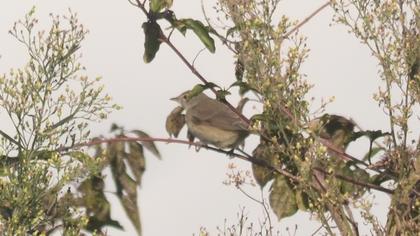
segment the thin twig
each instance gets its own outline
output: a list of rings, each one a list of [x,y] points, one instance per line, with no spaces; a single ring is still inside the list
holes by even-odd
[[[161,31],[160,34],[160,41],[167,44],[175,53],[181,60],[191,71],[194,75],[206,85],[210,84],[209,83],[204,77],[201,73],[198,72],[195,68],[184,56],[172,43],[165,34]],[[247,123],[245,124],[250,124],[250,120],[247,118],[233,106],[228,102],[226,100],[225,104],[234,112],[239,116],[241,120],[242,120]],[[148,13],[144,5],[139,2],[141,1],[137,0],[136,0],[137,4],[137,7],[140,8],[150,21],[151,19],[152,21],[152,16]],[[217,90],[212,87],[208,87],[213,93],[217,95]]]
[[[71,147],[61,147],[56,151],[63,152],[75,148],[87,147],[101,144],[105,143],[122,142],[155,142],[176,143],[190,145],[203,148],[225,154],[229,156],[236,157],[238,158],[266,168],[272,171],[274,171],[288,178],[292,181],[296,183],[300,183],[301,182],[300,178],[287,171],[276,166],[273,166],[265,161],[265,160],[254,157],[248,154],[244,155],[210,146],[202,143],[192,142],[187,140],[183,140],[168,138],[134,137],[116,137],[118,138],[104,139],[95,139],[87,142],[76,144]],[[394,191],[380,186],[368,183],[364,183],[346,176],[334,173],[333,175],[338,178],[356,185],[373,189],[387,193],[392,194],[394,193]],[[331,174],[326,171],[320,168],[315,167],[314,169],[325,174]],[[240,151],[244,153],[246,152]]]
[[[393,194],[394,192],[394,191],[380,186],[369,183],[361,182],[357,180],[350,177],[335,173],[332,174],[332,175],[337,178],[354,184],[357,185],[368,188],[373,189],[390,194]],[[320,168],[316,167],[314,167],[314,169],[327,175],[331,175],[331,173],[329,173],[326,171]]]
[[[320,12],[325,8],[330,5],[331,1],[329,0],[329,1],[325,3],[317,9],[311,14],[303,20],[298,24],[291,30],[282,37],[286,38],[288,37],[292,34],[305,24],[312,18]]]

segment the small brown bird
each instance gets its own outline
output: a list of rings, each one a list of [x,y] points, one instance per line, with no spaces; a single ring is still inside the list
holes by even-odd
[[[233,111],[225,104],[209,97],[203,93],[190,97],[189,95],[190,91],[186,91],[177,97],[170,99],[177,102],[185,109],[186,113],[185,120],[190,133],[201,141],[206,144],[211,144],[222,149],[229,148],[233,149],[240,145],[249,134],[248,124],[244,121]]]

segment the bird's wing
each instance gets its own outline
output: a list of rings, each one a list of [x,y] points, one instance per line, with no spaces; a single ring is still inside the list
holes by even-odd
[[[188,111],[197,121],[201,122],[205,122],[213,126],[226,130],[244,131],[248,130],[247,125],[239,116],[228,107],[224,104],[215,100],[209,99],[206,107],[198,106],[194,106],[194,108]]]

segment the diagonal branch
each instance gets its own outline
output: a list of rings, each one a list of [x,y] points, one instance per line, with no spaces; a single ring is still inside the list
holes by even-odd
[[[22,148],[22,145],[11,137],[6,133],[4,131],[0,130],[0,135],[2,136],[12,143],[16,145],[20,148]]]
[[[308,16],[298,24],[291,30],[282,37],[286,38],[288,37],[292,34],[305,24],[316,15],[328,6],[330,5],[331,1],[329,0],[317,9],[311,14]]]

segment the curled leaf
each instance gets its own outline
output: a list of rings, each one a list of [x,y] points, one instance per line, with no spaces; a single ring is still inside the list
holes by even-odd
[[[173,2],[173,0],[151,0],[150,3],[150,9],[151,11],[156,13],[161,11],[162,9],[166,8],[170,8],[172,6]]]
[[[145,36],[144,47],[145,49],[143,57],[145,63],[147,63],[151,62],[154,58],[156,54],[159,49],[161,43],[160,38],[161,30],[160,25],[153,21],[150,21],[148,22],[143,23],[142,27],[144,31]]]
[[[174,22],[175,27],[180,30],[181,33],[185,34],[186,30],[187,29],[191,29],[195,33],[210,52],[214,53],[215,51],[215,44],[213,39],[209,34],[209,29],[201,22],[197,20],[191,19],[181,19]]]
[[[160,154],[153,141],[141,141],[142,145],[148,150],[154,154],[154,155],[160,159]],[[150,139],[151,137],[146,133],[142,131],[138,130],[136,130],[130,131],[135,134],[140,138]]]
[[[253,175],[256,181],[261,188],[262,188],[271,180],[275,177],[275,173],[267,168],[259,165],[253,164],[252,163],[252,167]],[[269,164],[275,166],[278,161],[270,151],[268,146],[262,143],[261,143],[253,150],[253,155],[255,158],[262,159],[268,163],[266,164]]]
[[[184,111],[183,107],[179,106],[174,109],[171,112],[167,117],[165,126],[167,131],[170,136],[178,137],[178,135],[181,130],[185,124],[185,116],[186,115],[182,114],[183,109]]]

